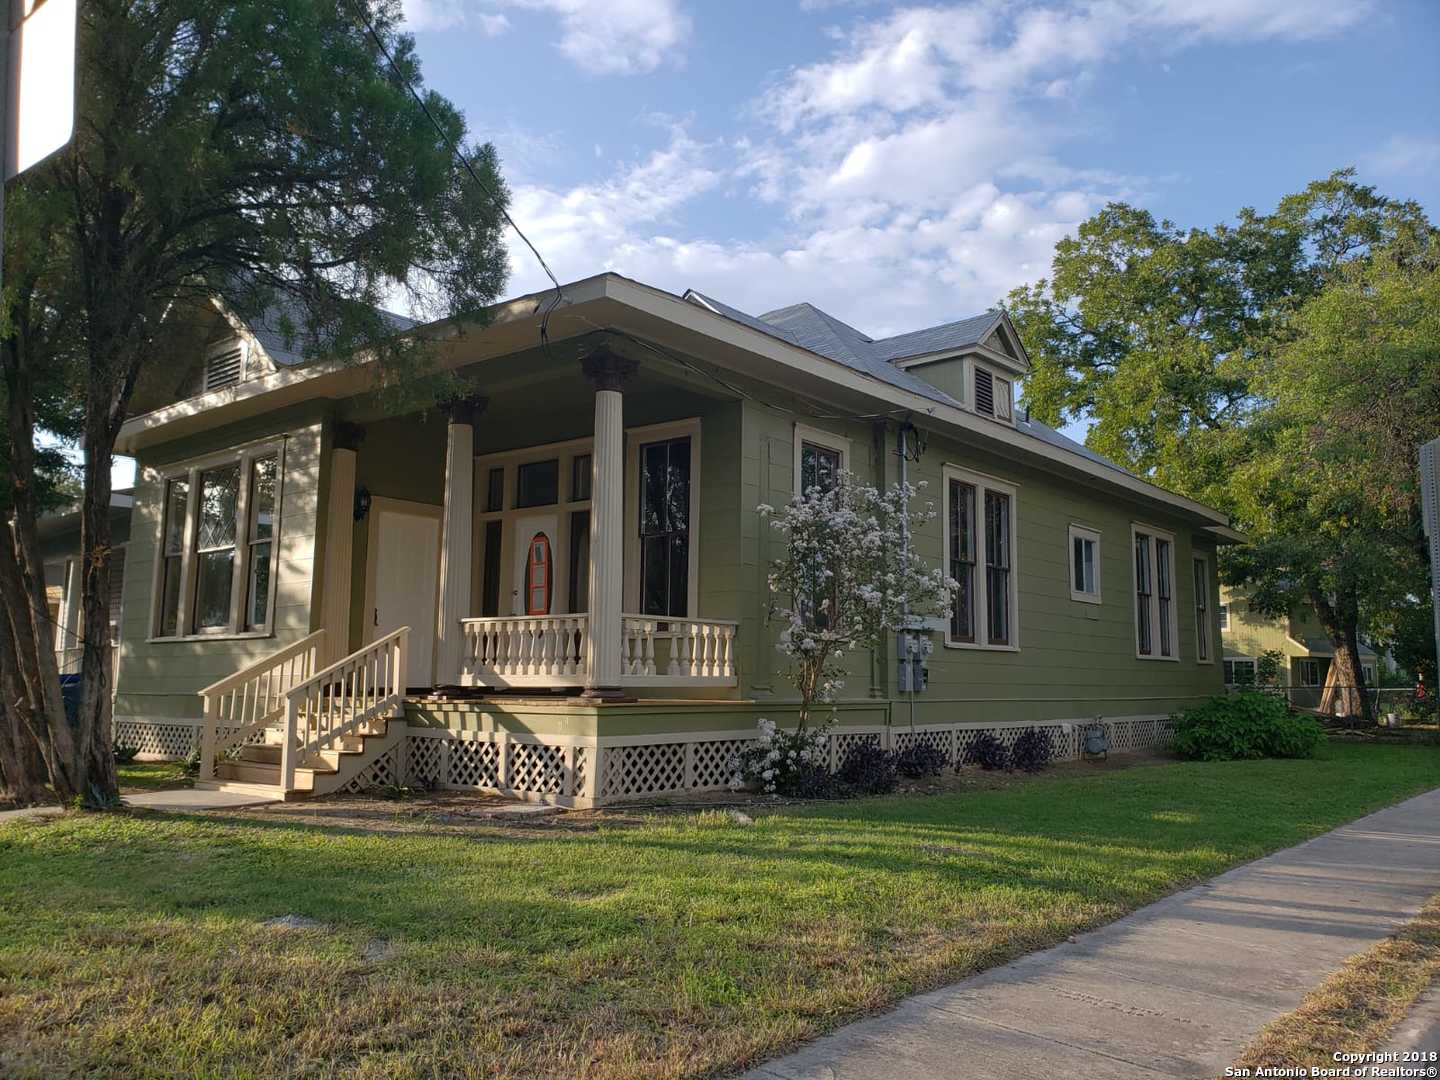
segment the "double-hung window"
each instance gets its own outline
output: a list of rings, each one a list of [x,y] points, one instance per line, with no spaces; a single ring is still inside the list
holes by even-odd
[[[948,575],[957,582],[952,598],[947,645],[970,647],[1013,648],[1018,646],[1016,627],[1018,608],[1014,579],[1016,494],[1013,486],[946,465],[944,472],[945,491],[944,536]]]
[[[849,439],[797,423],[795,431],[795,493],[798,497],[815,488],[829,493],[839,486],[841,475],[848,469]]]
[[[1209,601],[1210,597],[1210,580],[1208,560],[1198,556],[1193,559],[1193,572],[1195,596],[1196,640],[1197,661],[1201,663],[1211,663],[1211,625]]]
[[[1222,660],[1224,683],[1228,686],[1253,686],[1256,681],[1256,660],[1245,658],[1235,657]]]
[[[1100,570],[1100,534],[1096,531],[1079,525],[1071,524],[1068,531],[1071,587],[1072,600],[1095,604],[1101,603]]]
[[[1321,683],[1321,661],[1311,658],[1301,658],[1298,663],[1300,685],[1304,687],[1319,687]]]
[[[1176,611],[1174,584],[1174,541],[1172,536],[1147,527],[1133,526],[1135,616],[1137,656],[1143,659],[1178,659]]]
[[[272,446],[240,452],[235,458],[214,460],[173,473],[165,479],[155,597],[154,635],[161,638],[230,633],[265,633],[270,629],[274,590],[275,551],[278,531],[280,448]]]
[[[691,438],[686,436],[642,445],[639,449],[639,485],[641,613],[648,615],[682,617],[687,616],[690,566]]]

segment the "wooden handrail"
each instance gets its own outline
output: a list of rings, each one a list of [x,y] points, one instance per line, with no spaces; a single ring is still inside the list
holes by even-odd
[[[197,692],[202,696],[214,696],[238,687],[249,681],[257,675],[305,651],[312,646],[318,649],[325,635],[325,630],[321,628],[294,643],[266,656],[247,667],[212,684]]]

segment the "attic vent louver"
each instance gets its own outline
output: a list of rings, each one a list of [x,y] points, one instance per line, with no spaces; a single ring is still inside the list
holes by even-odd
[[[243,346],[237,343],[232,346],[214,351],[207,357],[204,375],[204,391],[207,392],[237,384],[242,378]]]
[[[974,371],[975,395],[975,411],[991,416],[995,416],[995,407],[993,377],[989,371],[976,367]]]

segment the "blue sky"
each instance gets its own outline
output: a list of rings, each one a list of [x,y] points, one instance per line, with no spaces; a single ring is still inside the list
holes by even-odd
[[[564,281],[610,268],[675,291],[694,286],[756,313],[807,298],[872,335],[902,331],[984,310],[1015,285],[1044,275],[1054,242],[1110,198],[1132,201],[1183,224],[1209,225],[1248,205],[1269,209],[1279,197],[1346,164],[1387,193],[1417,198],[1433,211],[1440,193],[1440,3],[1343,0],[1110,0],[905,6],[837,0],[701,3],[696,0],[402,0],[430,84],[462,106],[476,135],[497,144],[514,197],[512,210]],[[542,287],[539,268],[514,244],[512,293]]]

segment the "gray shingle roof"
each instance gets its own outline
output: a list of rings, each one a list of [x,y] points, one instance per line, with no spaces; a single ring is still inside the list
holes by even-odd
[[[1321,637],[1307,637],[1301,640],[1309,654],[1316,657],[1334,657],[1334,646],[1328,639]],[[1374,650],[1359,642],[1358,647],[1359,654],[1363,657],[1373,658],[1377,655]]]
[[[961,348],[981,342],[1004,316],[997,310],[961,320],[876,341],[809,303],[800,303],[771,311],[756,317],[690,289],[684,298],[744,325],[823,356],[882,381],[947,405],[959,407],[958,401],[921,378],[895,366],[892,360]],[[1133,473],[1046,425],[1032,419],[1016,417],[1016,431],[1131,477]]]
[[[293,367],[305,363],[307,346],[312,339],[304,331],[305,317],[298,307],[287,304],[282,300],[271,305],[260,317],[248,320],[246,324],[265,352],[278,367]],[[408,330],[418,325],[416,321],[402,315],[376,308],[382,318],[396,331]],[[288,339],[283,329],[287,317],[293,325],[293,337]]]
[[[1001,312],[992,310],[969,318],[876,341],[875,346],[883,358],[890,361],[956,349],[980,344],[1002,318]]]

